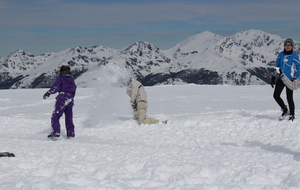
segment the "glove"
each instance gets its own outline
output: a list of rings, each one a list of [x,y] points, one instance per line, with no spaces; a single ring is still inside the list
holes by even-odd
[[[137,106],[135,103],[131,103],[132,109],[136,110]]]
[[[274,88],[275,84],[276,77],[274,76],[272,76],[271,79],[271,87]]]
[[[284,75],[282,71],[279,67],[275,67],[274,71],[279,78],[280,76],[280,78],[284,76],[282,75]]]
[[[51,96],[50,95],[49,91],[48,90],[43,96],[43,99],[45,99]]]

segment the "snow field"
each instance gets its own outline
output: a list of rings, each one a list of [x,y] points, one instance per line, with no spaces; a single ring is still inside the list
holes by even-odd
[[[0,151],[14,152],[15,158],[1,158],[0,171],[0,189],[83,189],[91,190],[98,189],[166,189],[179,190],[184,189],[207,190],[245,190],[268,189],[293,190],[300,189],[300,151],[299,136],[300,132],[299,119],[300,91],[294,91],[296,110],[296,119],[292,122],[286,121],[277,121],[281,111],[272,97],[273,89],[269,86],[213,86],[183,85],[181,86],[166,86],[146,87],[149,103],[148,115],[161,120],[169,120],[167,125],[160,123],[156,125],[139,125],[133,120],[129,100],[124,88],[117,87],[93,88],[79,88],[76,95],[74,110],[74,121],[76,128],[76,137],[72,139],[65,139],[64,118],[61,119],[62,133],[59,140],[53,141],[46,138],[50,131],[50,119],[55,99],[54,94],[48,100],[42,100],[42,96],[47,89],[15,90],[1,90],[0,99],[1,104],[0,129]]]

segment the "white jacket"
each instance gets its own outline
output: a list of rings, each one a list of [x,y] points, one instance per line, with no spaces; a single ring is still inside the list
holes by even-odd
[[[135,103],[135,104],[141,101],[143,101],[147,102],[147,95],[143,85],[138,81],[137,80],[133,80],[127,89],[127,93],[131,99],[130,101],[131,103]]]

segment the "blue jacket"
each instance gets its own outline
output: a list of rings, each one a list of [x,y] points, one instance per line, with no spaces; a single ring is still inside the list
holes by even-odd
[[[299,57],[294,51],[293,53],[288,55],[283,52],[282,52],[278,54],[276,61],[276,67],[279,67],[282,71],[290,80],[294,80],[300,76],[300,62]]]

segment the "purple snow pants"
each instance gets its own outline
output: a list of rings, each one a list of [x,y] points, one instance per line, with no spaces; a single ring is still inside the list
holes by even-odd
[[[62,115],[65,114],[65,124],[67,135],[67,137],[75,137],[75,133],[74,128],[75,128],[73,122],[73,111],[74,102],[73,98],[61,95],[58,95],[56,98],[55,108],[52,114],[51,120],[52,128],[53,130],[51,134],[60,134],[60,124],[59,120]]]

